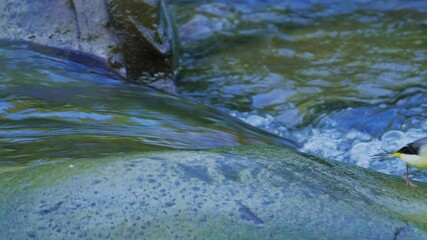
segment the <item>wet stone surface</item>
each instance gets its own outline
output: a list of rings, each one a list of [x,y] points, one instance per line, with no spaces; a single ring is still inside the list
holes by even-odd
[[[73,238],[82,239],[110,239],[125,238],[129,239],[152,238],[186,239],[193,238],[245,238],[249,236],[277,239],[313,236],[317,234],[329,239],[348,237],[358,234],[358,236],[377,239],[392,238],[396,229],[410,237],[426,237],[422,225],[424,220],[410,214],[416,209],[424,209],[426,202],[419,197],[424,193],[423,186],[412,192],[399,194],[404,188],[404,183],[399,179],[386,178],[353,166],[348,172],[342,165],[312,157],[308,158],[289,150],[269,147],[246,147],[242,148],[225,149],[221,152],[195,151],[159,152],[140,155],[115,156],[94,161],[84,160],[72,160],[74,167],[70,168],[68,160],[0,175],[1,193],[0,206],[0,229],[4,237],[47,239]],[[25,190],[19,189],[24,184],[28,186]],[[368,180],[374,184],[364,186]]]

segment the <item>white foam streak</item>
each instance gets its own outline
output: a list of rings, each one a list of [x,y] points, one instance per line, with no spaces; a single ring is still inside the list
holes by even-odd
[[[283,137],[289,138],[298,141],[301,145],[300,151],[326,158],[351,163],[362,167],[389,174],[400,175],[403,173],[405,167],[404,163],[396,158],[388,157],[387,161],[380,162],[378,158],[372,158],[373,155],[395,152],[407,144],[423,137],[427,136],[427,123],[422,124],[422,128],[418,129],[408,129],[407,131],[391,130],[386,132],[378,138],[367,133],[353,129],[347,130],[343,130],[331,128],[326,129],[306,127],[305,129],[296,131],[291,131],[280,123],[276,118],[270,115],[262,116],[255,112],[243,113],[232,111],[231,115],[238,118],[247,123]],[[417,180],[427,180],[427,172],[420,170],[412,170],[415,176],[411,176]]]

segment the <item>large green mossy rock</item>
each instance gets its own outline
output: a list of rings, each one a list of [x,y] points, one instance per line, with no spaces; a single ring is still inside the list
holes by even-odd
[[[63,160],[14,172],[0,174],[0,230],[2,239],[251,239],[427,239],[427,185],[421,184],[416,188],[406,188],[403,180],[345,164],[312,157],[280,147],[243,146],[209,151],[181,151],[153,152],[136,155],[116,155],[101,159]]]
[[[165,89],[174,88],[165,83],[172,78],[173,64],[174,35],[167,11],[163,0],[100,0],[94,1],[72,0],[49,0],[45,1],[13,0],[0,1],[0,39],[16,41],[27,41],[45,46],[87,54],[94,56],[101,62],[113,68],[123,76],[131,80],[145,80],[154,85]],[[89,60],[81,55],[72,52],[59,54],[55,49],[41,48],[44,52],[79,61],[88,64]],[[163,84],[156,83],[156,79]]]

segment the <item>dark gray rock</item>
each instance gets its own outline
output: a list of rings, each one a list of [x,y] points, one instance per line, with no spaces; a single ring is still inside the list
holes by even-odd
[[[183,151],[157,152],[135,155],[118,155],[103,159],[61,160],[51,164],[34,167],[19,171],[0,174],[0,231],[5,239],[155,239],[402,239],[427,239],[427,221],[425,217],[427,207],[425,183],[415,188],[407,189],[403,180],[342,163],[329,161],[306,155],[284,148],[263,146],[246,146],[206,151]]]
[[[95,56],[102,62],[111,67],[128,79],[136,81],[147,81],[157,86],[155,82],[160,79],[163,84],[167,80],[163,87],[173,91],[173,84],[171,84],[173,65],[173,52],[174,44],[173,33],[166,8],[162,0],[137,0],[125,1],[113,0],[91,1],[75,0],[21,1],[7,0],[0,2],[0,38],[15,41],[29,41],[44,46],[80,52]]]

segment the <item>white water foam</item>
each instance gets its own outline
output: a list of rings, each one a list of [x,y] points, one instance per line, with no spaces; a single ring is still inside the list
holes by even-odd
[[[380,159],[371,157],[374,155],[394,152],[407,144],[423,137],[427,136],[427,122],[423,124],[420,129],[411,128],[406,131],[392,130],[385,132],[381,137],[376,137],[364,132],[354,129],[346,130],[329,128],[329,129],[314,128],[308,127],[302,130],[292,131],[282,125],[272,116],[268,114],[264,116],[260,115],[254,111],[242,113],[233,110],[230,114],[251,125],[265,130],[279,136],[298,141],[301,146],[300,151],[321,157],[351,163],[358,166],[393,175],[401,175],[405,169],[405,163],[397,158],[391,157],[387,157]],[[427,171],[412,169],[410,177],[416,180],[427,181]]]

